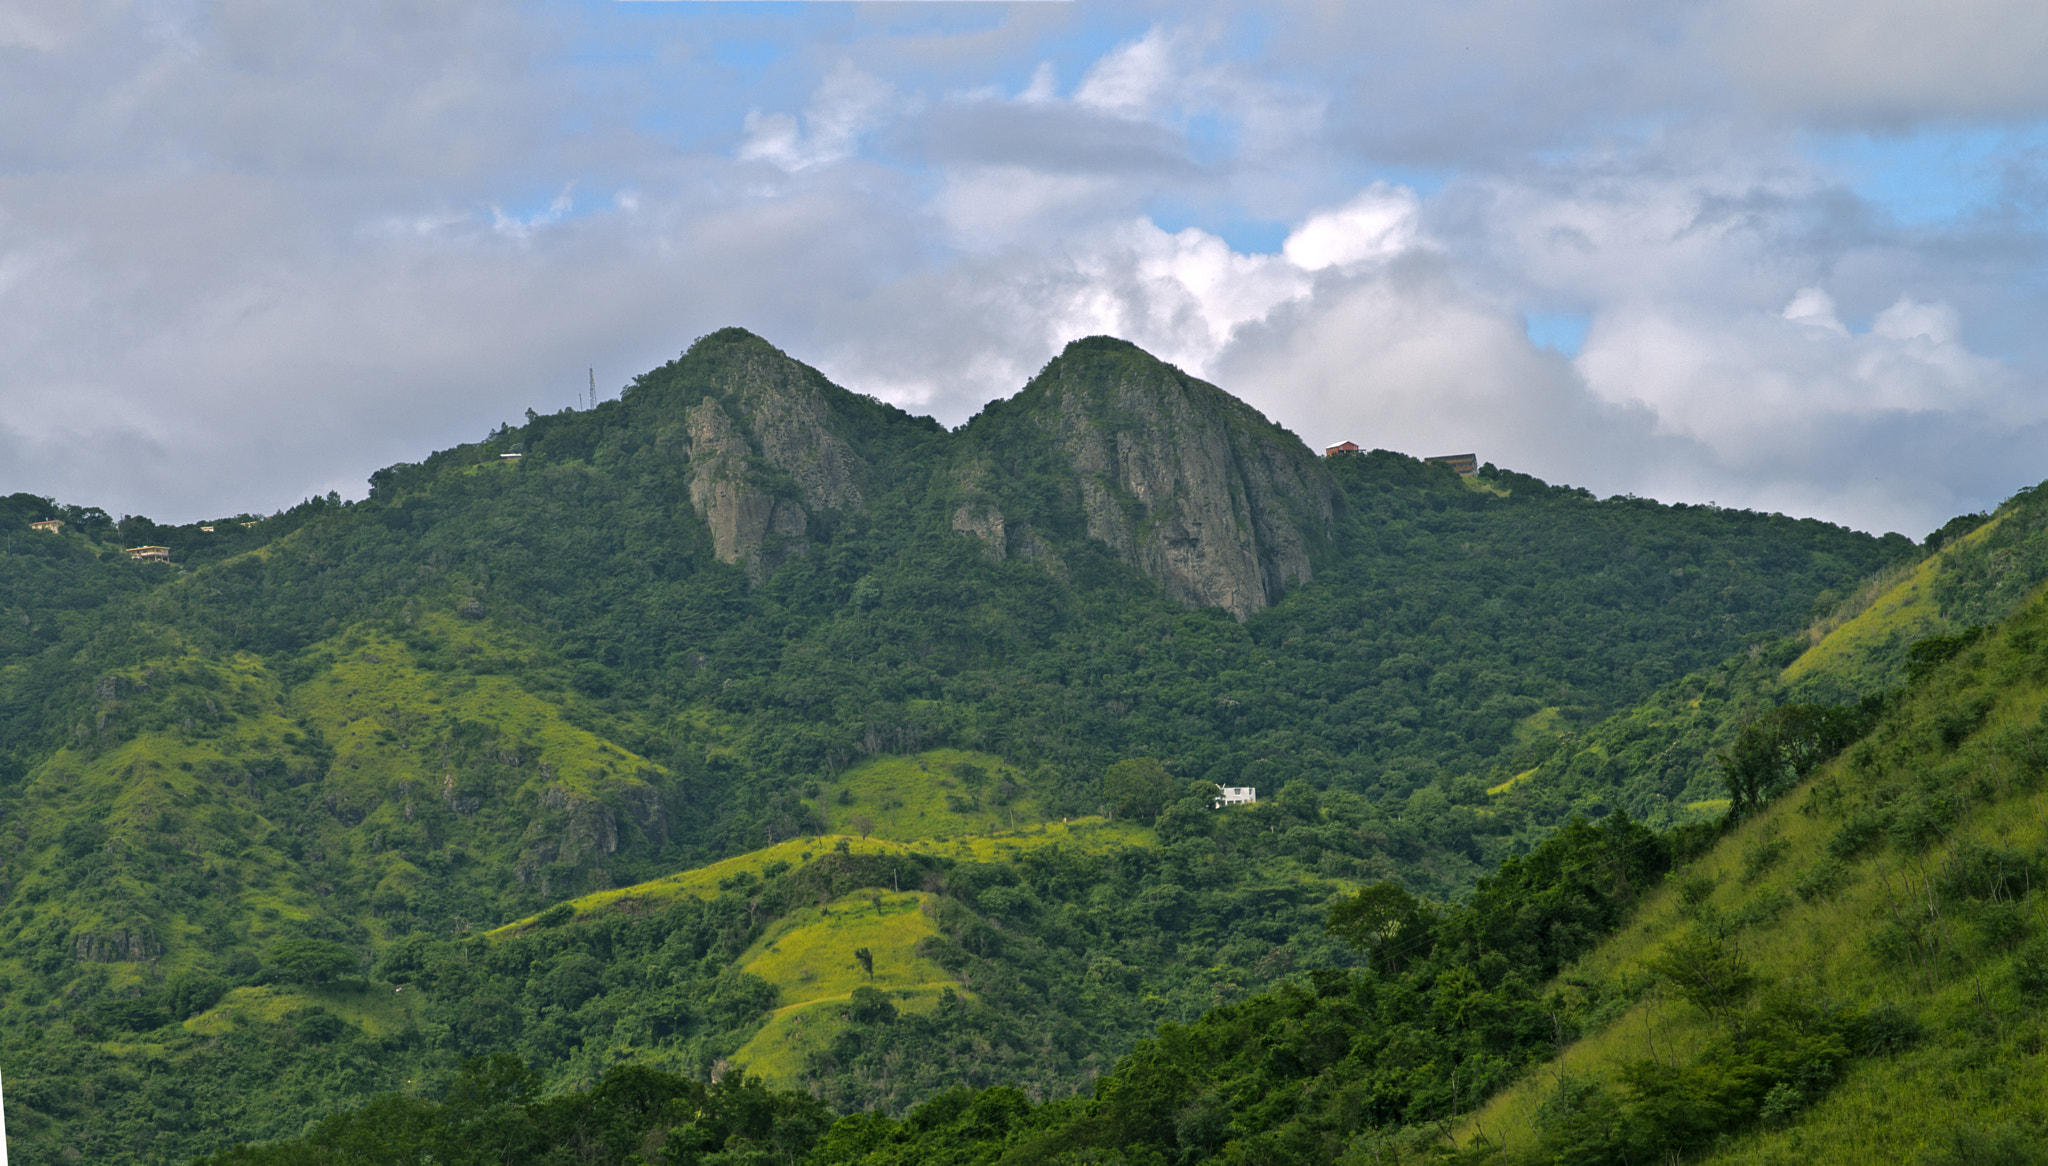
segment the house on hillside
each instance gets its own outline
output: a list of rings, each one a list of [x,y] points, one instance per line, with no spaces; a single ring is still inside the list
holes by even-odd
[[[1341,455],[1362,453],[1360,446],[1350,441],[1346,441],[1326,448],[1325,457],[1333,457]]]
[[[50,519],[30,523],[31,529],[55,533],[60,532],[64,524],[61,520]]]
[[[1445,465],[1464,477],[1475,477],[1478,469],[1476,452],[1425,458],[1426,462]]]
[[[1212,800],[1212,809],[1219,809],[1231,805],[1256,803],[1256,787],[1218,787],[1221,795]]]
[[[168,547],[158,546],[141,546],[124,549],[126,553],[132,560],[170,563],[170,553]]]

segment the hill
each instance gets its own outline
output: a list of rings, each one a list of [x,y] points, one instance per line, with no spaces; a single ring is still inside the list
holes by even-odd
[[[439,1089],[467,1056],[514,1048],[560,1090],[627,1056],[703,1075],[766,1032],[772,1009],[824,999],[766,949],[809,928],[916,923],[882,908],[917,902],[921,944],[958,1002],[897,999],[898,1021],[784,1042],[779,1070],[841,1105],[907,1106],[950,1085],[1011,1076],[1052,1097],[1075,1091],[1156,1026],[1271,985],[1297,967],[1351,960],[1319,928],[1330,895],[1385,877],[1446,900],[1561,829],[1573,804],[1488,795],[1583,731],[1690,673],[1791,635],[1911,544],[1779,516],[1594,496],[1489,466],[1475,480],[1393,453],[1321,460],[1239,401],[1116,340],[1077,341],[1019,393],[955,432],[841,389],[758,338],[731,329],[708,337],[597,409],[544,416],[374,476],[369,500],[312,499],[286,513],[173,528],[17,495],[0,583],[0,643],[0,1035],[25,1153],[148,1162],[299,1128],[311,1116],[391,1088]],[[714,895],[555,915],[556,905],[783,847]],[[1209,815],[1197,782],[1258,787],[1256,810]],[[1111,815],[1093,839],[1144,826],[1125,846],[1072,845],[1062,822]],[[871,864],[890,848],[919,863],[915,886]],[[173,564],[130,562],[122,548],[170,545]]]
[[[1928,537],[1919,556],[1892,562],[1845,596],[1823,594],[1815,604],[1820,613],[1802,634],[1766,641],[1660,688],[1631,708],[1555,740],[1546,754],[1526,753],[1533,764],[1490,790],[1493,806],[1549,823],[1574,813],[1597,819],[1618,805],[1637,819],[1657,825],[1677,824],[1724,811],[1728,799],[1720,757],[1748,725],[1773,717],[1774,710],[1861,706],[1859,717],[1873,716],[1885,697],[1960,638],[2007,618],[2033,600],[2048,577],[2048,492],[2029,486],[1989,514],[1964,515]]]
[[[1451,907],[1436,908],[1383,883],[1334,906],[1330,926],[1372,956],[1368,969],[1320,971],[1184,1025],[1166,1025],[1083,1097],[1040,1105],[1006,1088],[945,1094],[903,1118],[850,1115],[819,1139],[810,1163],[1130,1161],[1758,1162],[2036,1162],[2048,1140],[2048,1107],[2037,1089],[2048,1044],[2048,923],[2041,887],[2048,860],[2048,663],[2048,601],[2037,596],[1984,634],[1925,638],[1881,713],[1809,767],[1794,750],[1778,754],[1777,780],[1724,823],[1654,834],[1616,814],[1597,826],[1576,823]]]

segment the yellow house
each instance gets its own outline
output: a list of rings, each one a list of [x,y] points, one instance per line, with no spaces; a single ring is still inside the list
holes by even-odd
[[[31,529],[55,533],[60,532],[64,524],[61,520],[50,519],[31,523]]]
[[[125,549],[125,553],[133,560],[170,563],[170,553],[169,548],[161,546],[140,546]]]

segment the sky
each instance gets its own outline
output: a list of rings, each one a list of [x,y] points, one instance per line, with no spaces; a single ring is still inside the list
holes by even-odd
[[[1022,385],[1071,339],[1116,334],[1245,399],[1316,447],[1344,440],[1426,456],[1456,452],[1593,491],[1808,515],[1914,538],[2048,475],[2048,10],[2039,0],[1398,0],[799,3],[468,0],[0,0],[0,494],[18,490],[170,522],[268,512],[330,490],[358,499],[372,470],[582,402],[593,373],[602,399],[720,326],[747,327],[844,385],[956,426]]]

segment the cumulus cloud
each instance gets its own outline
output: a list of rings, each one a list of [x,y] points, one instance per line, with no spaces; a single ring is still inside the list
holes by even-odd
[[[1895,5],[1476,1],[1458,6],[1223,0],[1180,6],[933,6],[906,14],[708,5],[580,9],[461,0],[434,6],[15,4],[0,16],[0,336],[0,484],[173,519],[282,505],[331,488],[355,495],[368,471],[574,399],[590,366],[611,387],[726,323],[751,327],[846,384],[956,423],[1019,385],[1070,338],[1118,333],[1249,399],[1312,442],[1347,438],[1431,455],[1456,450],[1589,488],[1774,508],[1919,531],[2040,477],[2043,234],[2020,147],[1978,150],[1979,169],[2010,175],[1976,210],[1905,221],[1811,144],[1846,128],[1875,136],[2043,123],[2037,14],[1984,0],[1917,34]],[[1532,344],[1524,321],[1549,314],[1588,322],[1572,356]]]
[[[894,96],[893,88],[883,80],[858,70],[850,61],[843,61],[823,80],[806,110],[801,129],[796,118],[786,113],[748,112],[745,122],[746,136],[739,149],[741,159],[766,161],[792,173],[842,160],[853,153],[862,134],[875,127]]]
[[[2037,118],[2048,97],[2048,74],[2040,66],[2048,56],[2048,9],[2027,0],[1960,0],[1935,6],[1911,0],[1727,0],[1702,6],[1695,16],[1698,35],[1713,57],[1755,101],[1786,111],[1856,124],[1896,126],[1925,119],[1975,116]]]
[[[1377,182],[1344,206],[1315,214],[1287,237],[1281,251],[1292,264],[1310,272],[1388,259],[1417,243],[1418,202],[1413,191]]]

